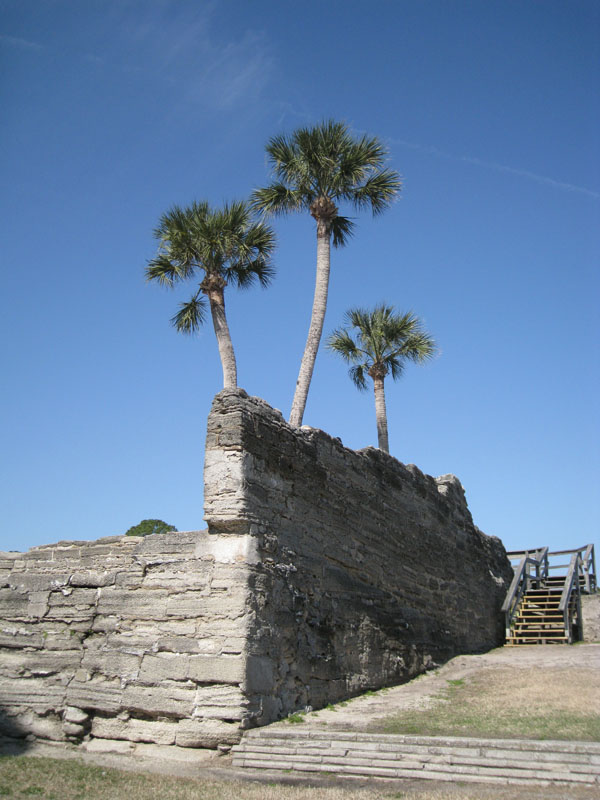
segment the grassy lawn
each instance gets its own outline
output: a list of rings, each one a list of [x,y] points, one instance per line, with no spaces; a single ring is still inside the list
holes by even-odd
[[[509,670],[497,669],[463,680],[449,681],[446,688],[428,709],[402,711],[384,718],[372,726],[370,730],[388,733],[429,735],[468,736],[477,737],[600,741],[600,687],[599,676],[595,670],[579,671],[577,677],[578,685],[573,692],[573,675],[567,670],[558,669],[541,672],[536,670]]]

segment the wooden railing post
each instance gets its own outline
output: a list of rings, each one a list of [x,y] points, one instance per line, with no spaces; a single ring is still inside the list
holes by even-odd
[[[572,623],[570,611],[571,595],[574,587],[574,583],[576,583],[575,591],[579,594],[580,589],[579,582],[579,576],[581,560],[579,551],[576,551],[572,556],[559,604],[559,609],[563,615],[565,630],[568,636],[568,644],[572,643]],[[580,608],[580,602],[577,607]]]
[[[589,544],[586,548],[582,560],[586,591],[590,594],[595,591],[597,587],[595,565],[594,544]]]

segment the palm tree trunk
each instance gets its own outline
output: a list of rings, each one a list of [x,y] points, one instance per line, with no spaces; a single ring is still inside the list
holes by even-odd
[[[384,386],[384,377],[373,377],[374,385],[375,404],[378,441],[378,448],[389,453],[388,430]]]
[[[214,329],[217,340],[218,346],[223,372],[224,389],[233,388],[237,388],[237,369],[235,356],[225,312],[224,290],[220,289],[212,289],[207,292],[209,300]]]
[[[315,288],[311,318],[308,335],[297,381],[289,422],[293,427],[301,427],[303,419],[307,398],[323,328],[327,304],[330,267],[330,226],[317,221],[317,264]]]

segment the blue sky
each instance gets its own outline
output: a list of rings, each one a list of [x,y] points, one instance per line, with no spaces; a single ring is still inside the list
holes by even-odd
[[[202,470],[206,416],[223,379],[212,329],[187,339],[170,328],[169,319],[190,288],[170,292],[144,282],[144,266],[156,251],[152,231],[162,211],[198,199],[219,205],[269,181],[264,146],[270,136],[331,117],[383,139],[404,182],[401,198],[384,216],[357,215],[357,233],[348,247],[334,252],[326,332],[340,325],[345,309],[384,301],[421,316],[441,351],[427,367],[408,367],[401,381],[387,384],[391,453],[433,475],[455,472],[463,483],[476,524],[512,549],[547,544],[557,550],[598,540],[599,504],[598,346],[600,162],[598,153],[600,5],[594,0],[383,1],[171,0],[0,0],[0,129],[2,273],[2,549],[19,549],[63,539],[90,539],[122,533],[145,517],[159,517],[185,531],[203,528]],[[228,291],[227,302],[241,386],[288,414],[309,320],[314,285],[315,233],[308,215],[277,220],[276,280],[269,290]],[[376,443],[373,398],[355,391],[340,360],[320,352],[304,421],[358,448]]]

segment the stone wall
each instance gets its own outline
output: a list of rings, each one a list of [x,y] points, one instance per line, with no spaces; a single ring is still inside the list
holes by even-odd
[[[102,539],[96,542],[63,542],[20,553],[0,553],[0,728],[6,734],[75,743],[86,749],[144,753],[163,746],[214,747],[236,741],[245,727],[267,724],[307,705],[319,707],[365,690],[400,682],[459,653],[483,651],[503,642],[503,619],[499,610],[513,572],[499,540],[483,535],[473,524],[459,481],[450,475],[435,479],[372,448],[355,453],[319,430],[290,428],[277,411],[241,390],[227,390],[216,396],[208,422],[205,468],[205,514],[209,531]]]
[[[55,741],[84,741],[86,749],[131,751],[136,743],[148,743],[198,748],[237,741],[244,709],[242,690],[245,666],[247,568],[244,544],[238,537],[211,537],[206,532],[158,534],[147,538],[115,537],[92,542],[67,542],[35,548],[25,553],[0,553],[0,730],[10,736],[30,735]]]
[[[503,618],[499,611],[513,574],[501,542],[480,532],[474,525],[459,480],[450,474],[436,480],[372,447],[355,453],[320,430],[290,428],[279,414],[262,401],[238,390],[221,392],[214,401],[208,424],[205,466],[205,517],[211,533],[249,536],[257,556],[250,570],[248,651],[253,663],[246,682],[248,710],[261,725],[310,704],[316,708],[365,690],[401,682],[456,654],[488,650],[504,641]]]
[[[582,594],[581,599],[583,630],[583,641],[588,642],[600,642],[600,595],[597,591],[596,593],[589,595]]]

